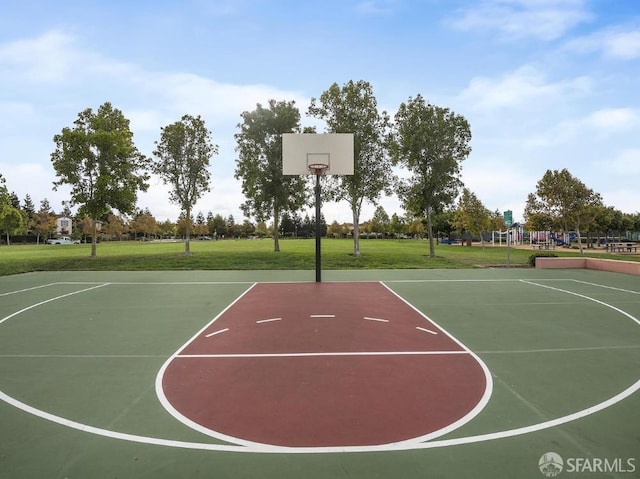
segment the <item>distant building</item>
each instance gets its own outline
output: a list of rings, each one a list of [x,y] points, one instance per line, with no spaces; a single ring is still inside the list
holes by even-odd
[[[63,216],[56,219],[56,235],[61,236],[72,236],[72,219],[65,216]]]

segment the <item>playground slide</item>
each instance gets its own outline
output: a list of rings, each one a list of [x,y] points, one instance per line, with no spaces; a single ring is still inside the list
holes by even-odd
[[[553,235],[551,235],[550,238],[553,241],[555,241],[557,246],[570,246],[570,244],[559,238]]]

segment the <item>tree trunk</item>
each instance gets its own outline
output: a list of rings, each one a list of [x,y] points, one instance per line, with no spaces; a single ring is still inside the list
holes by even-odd
[[[360,257],[359,238],[359,213],[354,208],[353,213],[353,223],[354,227],[353,231],[354,251],[354,257]]]
[[[584,255],[583,247],[581,237],[579,225],[577,225],[576,228],[576,234],[579,247],[580,255]]]
[[[97,255],[97,219],[92,219],[92,240],[91,253],[91,257],[96,257]]]
[[[432,211],[430,206],[427,206],[426,212],[427,220],[427,232],[429,240],[429,256],[434,259],[435,256],[435,248],[433,235],[432,220]]]
[[[185,234],[185,251],[184,255],[186,256],[190,256],[190,237],[191,215],[191,211],[187,209],[186,213]]]
[[[274,229],[273,233],[274,239],[274,252],[280,252],[279,237],[279,212],[277,208],[274,208]]]

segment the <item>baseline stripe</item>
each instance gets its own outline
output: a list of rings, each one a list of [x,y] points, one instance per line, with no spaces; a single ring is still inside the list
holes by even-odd
[[[195,359],[218,358],[261,358],[284,357],[316,357],[339,356],[399,356],[422,355],[457,355],[472,354],[467,350],[444,350],[442,351],[394,351],[350,352],[297,353],[240,353],[218,354],[182,354],[175,356],[178,358],[191,358]]]

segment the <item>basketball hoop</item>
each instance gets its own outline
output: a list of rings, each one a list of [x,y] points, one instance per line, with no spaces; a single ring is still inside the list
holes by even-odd
[[[325,163],[313,163],[308,165],[308,169],[312,172],[317,176],[321,175],[327,170],[329,165]]]

